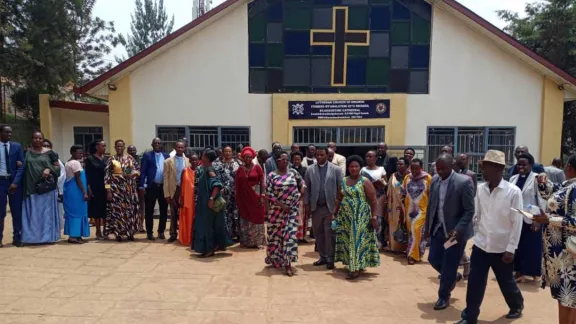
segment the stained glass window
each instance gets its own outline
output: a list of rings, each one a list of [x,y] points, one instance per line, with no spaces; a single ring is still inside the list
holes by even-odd
[[[414,93],[429,93],[431,21],[431,5],[424,0],[255,0],[248,4],[249,78],[251,93],[369,93],[377,92]],[[341,43],[332,47],[336,40],[335,24],[347,23],[348,29],[345,38],[348,45]]]

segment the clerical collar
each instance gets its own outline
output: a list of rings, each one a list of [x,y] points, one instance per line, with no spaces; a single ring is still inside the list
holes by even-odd
[[[319,167],[323,167],[327,165],[328,161],[323,164],[321,164],[317,163],[317,164]]]

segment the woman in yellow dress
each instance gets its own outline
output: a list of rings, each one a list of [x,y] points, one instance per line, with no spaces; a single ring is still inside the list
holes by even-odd
[[[412,265],[417,262],[420,262],[425,250],[425,241],[423,240],[424,232],[424,228],[429,198],[429,190],[432,176],[423,170],[423,161],[417,158],[411,160],[410,167],[411,173],[405,177],[403,184],[403,188],[405,192],[405,220],[407,229],[409,233],[409,237],[407,250],[408,264]]]
[[[408,160],[404,157],[398,158],[397,167],[397,172],[394,172],[390,178],[388,183],[387,196],[387,216],[389,235],[388,252],[402,253],[406,251],[406,244],[401,244],[395,240],[394,233],[398,228],[401,221],[404,221],[404,190],[403,185],[406,175],[410,173]]]

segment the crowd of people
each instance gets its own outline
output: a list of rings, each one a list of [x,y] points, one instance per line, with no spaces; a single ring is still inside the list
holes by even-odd
[[[333,142],[322,148],[311,144],[303,150],[295,143],[287,153],[280,143],[273,143],[271,152],[241,146],[207,147],[195,153],[184,139],[177,141],[172,152],[164,153],[161,139],[153,138],[150,149],[139,157],[135,147],[120,140],[114,141],[114,154],[106,156],[106,142],[98,140],[91,144],[87,158],[83,146],[73,145],[65,164],[40,131],[33,132],[28,150],[11,140],[12,128],[4,124],[0,129],[0,248],[7,202],[10,207],[13,224],[13,246],[59,242],[62,230],[70,244],[83,244],[90,235],[90,226],[94,226],[96,240],[134,241],[137,233],[146,234],[146,240],[166,239],[167,222],[170,215],[169,243],[177,241],[190,247],[199,257],[208,258],[237,242],[242,249],[266,249],[265,264],[284,270],[287,276],[294,276],[293,264],[298,261],[298,247],[313,238],[319,257],[312,265],[332,270],[340,262],[348,268],[347,279],[354,280],[369,268],[380,266],[380,252],[405,255],[407,266],[422,262],[427,248],[429,264],[439,273],[438,298],[434,310],[447,309],[457,282],[468,278],[466,306],[459,324],[476,324],[491,268],[509,308],[507,319],[520,318],[525,304],[518,284],[540,281],[543,287],[548,286],[558,303],[560,324],[576,323],[576,157],[570,155],[564,168],[562,159],[555,159],[549,168],[538,164],[525,145],[515,149],[516,164],[508,169],[504,152],[489,149],[480,163],[483,181],[478,185],[477,176],[469,167],[467,154],[452,155],[452,147],[446,145],[427,173],[425,164],[410,147],[405,149],[402,157],[392,157],[383,142],[364,156],[341,156]],[[470,259],[464,251],[470,238],[473,244]],[[154,216],[157,205],[159,209],[159,222],[154,231]]]

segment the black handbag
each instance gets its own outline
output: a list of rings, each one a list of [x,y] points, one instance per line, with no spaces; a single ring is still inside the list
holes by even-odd
[[[393,237],[395,241],[399,244],[407,244],[408,242],[408,234],[405,223],[401,223],[398,227],[393,233]]]
[[[42,178],[36,185],[36,193],[39,194],[43,194],[56,190],[57,186],[57,184],[54,180],[53,176],[51,175],[47,178]]]

